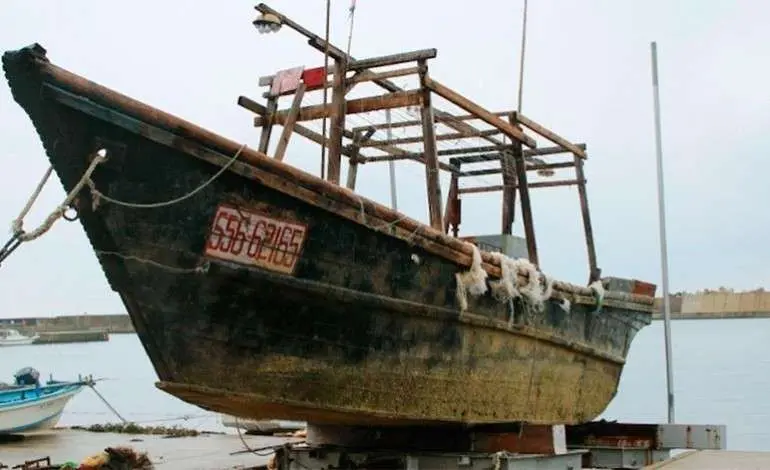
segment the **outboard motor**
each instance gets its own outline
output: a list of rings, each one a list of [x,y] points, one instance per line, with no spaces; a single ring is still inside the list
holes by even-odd
[[[40,386],[39,377],[39,372],[35,369],[31,367],[24,367],[16,372],[14,375],[16,385],[21,386],[28,386],[33,385],[38,387]]]

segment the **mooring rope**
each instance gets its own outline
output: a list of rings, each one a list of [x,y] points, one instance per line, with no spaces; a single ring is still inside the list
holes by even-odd
[[[90,180],[91,175],[98,165],[106,159],[106,154],[97,152],[86,171],[78,182],[74,187],[67,195],[65,199],[43,222],[39,227],[30,232],[23,231],[23,219],[28,213],[48,179],[52,170],[50,166],[17,218],[12,222],[12,230],[15,236],[22,242],[35,240],[50,230],[56,221],[63,216],[70,207],[75,198],[80,191]]]
[[[123,201],[110,197],[101,192],[96,188],[95,184],[89,177],[87,183],[91,190],[95,203],[100,199],[121,206],[131,208],[158,208],[170,206],[179,203],[188,199],[195,195],[207,187],[222,175],[239,157],[247,145],[243,144],[229,161],[218,170],[213,176],[193,190],[186,194],[169,200],[151,203],[138,203]]]

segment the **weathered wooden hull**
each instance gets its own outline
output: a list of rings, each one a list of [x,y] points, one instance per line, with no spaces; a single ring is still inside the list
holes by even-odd
[[[166,201],[189,193],[210,178],[240,150],[240,160],[193,197],[157,208],[128,207],[95,197],[85,188],[76,199],[79,218],[113,289],[119,293],[166,392],[210,410],[251,419],[281,419],[340,424],[494,423],[518,421],[570,424],[598,417],[614,396],[627,352],[635,333],[650,321],[652,297],[609,292],[600,311],[588,290],[560,283],[542,310],[523,300],[502,304],[489,295],[470,299],[467,312],[457,307],[455,274],[470,265],[472,250],[465,243],[435,231],[347,191],[51,65],[37,47],[4,54],[3,63],[14,97],[32,119],[57,174],[68,192],[78,184],[96,150],[105,147],[110,157],[93,172],[94,187],[111,198],[138,203]],[[266,250],[244,238],[223,236],[245,219],[278,232],[281,249]],[[485,254],[486,270],[499,276],[500,268]],[[566,311],[559,304],[564,297],[572,302]],[[243,218],[231,217],[235,209]]]

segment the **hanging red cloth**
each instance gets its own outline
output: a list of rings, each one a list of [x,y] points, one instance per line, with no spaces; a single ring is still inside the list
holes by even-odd
[[[324,67],[319,67],[315,68],[305,69],[302,75],[302,79],[308,89],[319,88],[323,86],[325,76],[325,72]]]

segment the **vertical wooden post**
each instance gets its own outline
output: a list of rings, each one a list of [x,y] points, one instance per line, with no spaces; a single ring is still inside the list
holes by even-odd
[[[598,268],[589,209],[588,205],[585,175],[583,169],[583,159],[576,155],[574,155],[576,178],[578,182],[578,189],[587,250],[590,271],[589,272],[589,284],[601,278],[601,270]]]
[[[522,218],[528,251],[529,261],[539,267],[539,263],[531,205],[524,157],[523,156],[522,145],[520,141],[514,140],[512,147],[512,152],[515,163],[515,170],[517,178],[517,184],[520,196],[522,212]],[[521,130],[517,120],[517,115],[514,111],[509,117],[510,124]]]
[[[343,132],[345,127],[346,104],[345,99],[345,78],[347,65],[345,60],[336,59],[334,68],[333,87],[332,94],[330,128],[329,151],[327,173],[327,179],[334,184],[339,184],[340,180],[341,166],[341,156]]]
[[[502,202],[502,228],[501,233],[505,235],[512,235],[512,230],[515,219],[516,183],[516,169],[515,171],[516,162],[512,153],[507,149],[500,152],[501,164],[501,170],[503,183]]]
[[[418,62],[419,68],[420,83],[422,90],[423,101],[421,111],[424,145],[424,151],[428,200],[430,223],[433,228],[439,230],[443,230],[442,211],[441,205],[442,201],[439,173],[437,149],[434,120],[434,112],[431,101],[431,91],[425,84],[428,77],[428,68],[425,59]]]
[[[267,154],[271,134],[273,126],[273,119],[278,106],[278,96],[272,96],[272,95],[267,98],[266,115],[262,125],[262,129],[258,149],[261,153]]]
[[[455,238],[458,234],[461,215],[460,216],[461,209],[458,188],[459,190],[459,178],[457,174],[453,172],[451,175],[450,183],[445,209],[443,225],[444,231],[448,235],[450,228],[454,231]],[[459,167],[459,165],[452,162],[453,166]]]
[[[306,86],[303,82],[296,89],[291,108],[283,125],[283,129],[275,152],[274,159],[281,161],[284,159],[285,153],[290,139],[293,133],[296,122],[300,109]]]
[[[349,167],[347,177],[347,188],[351,190],[355,190],[355,187],[359,162],[360,146],[365,142],[369,140],[376,131],[373,127],[367,130],[359,130],[355,132],[352,145],[350,146],[349,159]]]

